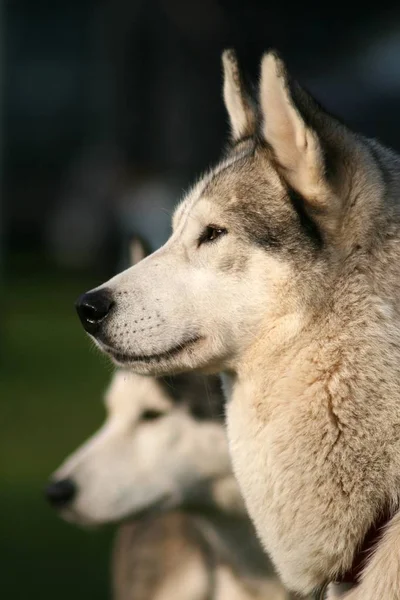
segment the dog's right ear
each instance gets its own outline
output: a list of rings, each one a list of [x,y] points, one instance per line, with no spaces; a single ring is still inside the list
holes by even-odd
[[[141,238],[135,235],[129,241],[129,257],[131,266],[135,265],[146,257],[150,252]]]
[[[256,131],[256,111],[246,90],[235,53],[231,48],[223,52],[222,57],[224,76],[224,83],[223,92],[225,105],[229,116],[232,140],[236,142],[242,138],[254,135]]]

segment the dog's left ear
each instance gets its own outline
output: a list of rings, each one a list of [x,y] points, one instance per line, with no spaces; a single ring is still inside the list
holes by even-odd
[[[279,173],[289,186],[310,202],[311,206],[315,203],[317,208],[327,195],[327,184],[325,173],[324,155],[320,139],[317,133],[305,120],[301,111],[303,107],[298,105],[294,97],[292,84],[283,62],[275,52],[270,52],[263,56],[261,67],[260,94],[260,105],[262,120],[261,133],[262,137],[272,151],[275,165]],[[303,100],[311,106],[311,110],[317,110],[317,104],[313,107],[313,99],[306,94],[298,85],[293,82]]]
[[[142,260],[150,253],[143,240],[138,236],[134,235],[129,241],[129,257],[131,266],[136,264]]]
[[[245,86],[242,74],[240,70],[235,51],[231,49],[226,49],[222,55],[222,60],[224,75],[224,84],[223,91],[225,106],[229,116],[232,140],[236,142],[245,137],[250,137],[256,133],[256,126],[257,118],[256,111],[249,94]]]

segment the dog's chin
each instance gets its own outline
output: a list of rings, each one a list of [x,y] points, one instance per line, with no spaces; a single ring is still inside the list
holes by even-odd
[[[128,369],[140,374],[159,376],[178,373],[183,371],[192,370],[197,367],[195,357],[196,350],[199,345],[204,339],[200,334],[188,337],[179,344],[159,353],[147,354],[132,354],[114,347],[100,340],[95,340],[96,344],[101,350],[109,356],[117,367]]]
[[[76,525],[85,529],[96,529],[102,525],[106,524],[106,521],[100,521],[90,517],[90,516],[82,514],[72,508],[70,508],[60,511],[60,515],[63,520],[69,523]]]
[[[116,367],[126,369],[138,375],[143,375],[155,377],[161,377],[171,375],[176,375],[190,370],[190,367],[186,366],[183,361],[165,361],[140,363],[140,361],[124,361],[118,360],[111,355],[110,356],[112,361]]]
[[[165,494],[148,505],[131,510],[127,510],[126,514],[110,515],[107,517],[96,517],[92,515],[82,513],[74,508],[70,508],[60,511],[60,515],[64,521],[78,526],[84,529],[91,530],[95,530],[108,524],[114,524],[134,520],[151,517],[155,515],[175,508],[179,503],[179,499],[174,498],[173,494]]]

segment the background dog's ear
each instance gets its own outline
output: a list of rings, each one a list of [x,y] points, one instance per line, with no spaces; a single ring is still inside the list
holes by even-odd
[[[225,104],[229,117],[231,129],[231,136],[234,142],[240,140],[241,138],[254,135],[256,131],[256,111],[246,90],[244,84],[235,53],[232,49],[223,51],[222,58],[224,77],[224,84],[223,91]]]
[[[262,135],[266,143],[272,150],[276,166],[281,175],[294,190],[311,201],[316,200],[322,200],[326,186],[325,175],[324,157],[319,138],[317,134],[305,121],[293,96],[289,77],[283,62],[275,52],[270,52],[263,56],[261,67],[260,96],[260,104],[262,115]]]
[[[129,239],[129,255],[130,263],[132,266],[136,264],[145,258],[150,252],[143,240],[138,236],[135,235]]]

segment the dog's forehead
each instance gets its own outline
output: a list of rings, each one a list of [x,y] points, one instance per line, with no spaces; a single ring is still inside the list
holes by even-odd
[[[220,179],[222,174],[230,173],[235,174],[234,166],[238,165],[245,159],[251,159],[254,155],[254,142],[243,144],[239,143],[232,148],[223,159],[218,164],[203,175],[188,192],[175,210],[172,221],[174,231],[177,228],[184,218],[196,204],[199,200],[203,198],[212,183],[216,180]]]
[[[268,200],[276,200],[281,201],[283,185],[275,169],[265,153],[259,152],[245,155],[217,173],[205,186],[203,193],[217,205],[227,209],[251,203],[253,207],[260,203],[267,211],[269,206],[265,201],[268,195]]]
[[[251,201],[252,210],[257,209],[270,211],[275,200],[278,205],[282,205],[283,189],[282,183],[274,166],[268,158],[268,153],[261,149],[255,150],[255,146],[245,143],[241,149],[231,151],[227,157],[201,179],[197,183],[178,206],[173,217],[173,225],[175,230],[192,216],[199,216],[202,212],[211,213],[213,208],[217,214],[222,211],[240,208],[245,209],[247,204]],[[270,203],[265,202],[267,195]]]

